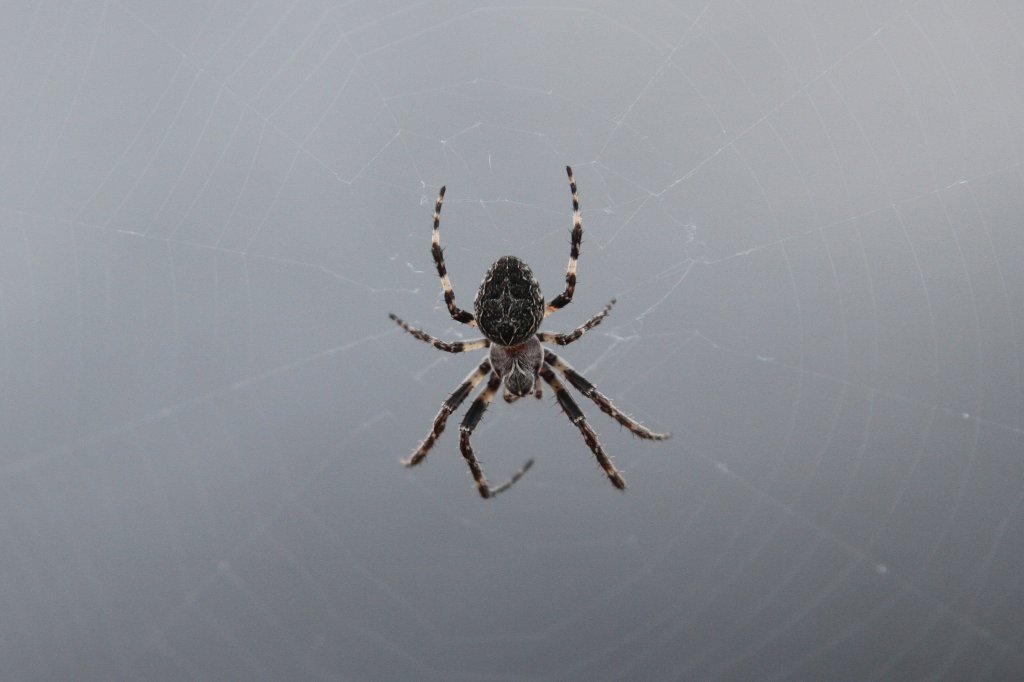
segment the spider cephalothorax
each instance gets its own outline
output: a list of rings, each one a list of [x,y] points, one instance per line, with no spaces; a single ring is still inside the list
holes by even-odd
[[[454,320],[480,329],[485,338],[448,343],[410,326],[393,314],[391,318],[407,332],[443,351],[454,353],[490,348],[488,357],[473,370],[446,400],[434,420],[432,430],[404,464],[412,467],[422,461],[443,431],[449,417],[484,379],[489,376],[486,386],[473,401],[460,426],[460,449],[469,467],[480,495],[489,498],[505,490],[517,481],[534,462],[531,458],[505,483],[494,488],[489,486],[470,443],[471,435],[498,390],[504,385],[504,397],[509,403],[532,392],[539,399],[542,394],[538,376],[551,387],[561,408],[578,429],[610,481],[616,488],[625,489],[625,482],[604,451],[581,410],[558,377],[560,375],[607,414],[642,439],[665,440],[669,435],[652,431],[619,410],[589,381],[553,352],[544,348],[542,343],[569,344],[600,323],[610,311],[614,301],[573,331],[563,334],[538,331],[543,318],[571,302],[576,284],[577,260],[582,240],[582,227],[576,186],[571,168],[566,166],[573,203],[573,225],[564,291],[545,306],[539,285],[530,268],[516,256],[505,256],[497,260],[488,270],[474,300],[475,315],[458,307],[447,273],[439,238],[439,221],[445,190],[442,186],[435,206],[432,239],[432,252],[448,310]]]
[[[523,343],[515,346],[506,346],[495,344],[491,346],[489,356],[494,373],[503,379],[506,390],[506,400],[511,402],[534,391],[537,378],[543,362],[543,348],[537,337],[532,337]]]

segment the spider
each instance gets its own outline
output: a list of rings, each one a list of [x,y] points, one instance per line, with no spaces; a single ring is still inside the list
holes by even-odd
[[[594,431],[559,377],[563,378],[606,413],[639,437],[654,440],[666,440],[670,434],[653,432],[615,407],[596,387],[561,358],[541,344],[569,345],[599,324],[608,314],[615,302],[614,298],[598,313],[569,333],[538,332],[542,320],[571,302],[575,290],[577,263],[583,233],[576,185],[571,167],[566,166],[572,196],[573,226],[564,291],[545,305],[538,283],[530,267],[516,256],[502,256],[490,266],[476,294],[473,313],[459,308],[446,269],[439,234],[440,215],[446,188],[441,187],[434,209],[431,251],[442,286],[445,303],[452,318],[460,323],[479,328],[485,338],[467,341],[445,342],[409,325],[392,313],[388,316],[409,334],[445,352],[458,353],[489,348],[489,355],[462,382],[445,401],[433,422],[432,430],[403,464],[411,468],[423,461],[443,431],[450,416],[487,376],[488,382],[471,404],[460,425],[460,450],[467,463],[481,497],[488,499],[506,490],[519,480],[534,463],[531,458],[506,482],[496,487],[489,485],[472,448],[470,437],[498,390],[504,385],[503,398],[509,403],[532,393],[537,399],[543,396],[538,376],[551,387],[561,408],[579,431],[613,486],[622,491],[627,484],[602,448]]]

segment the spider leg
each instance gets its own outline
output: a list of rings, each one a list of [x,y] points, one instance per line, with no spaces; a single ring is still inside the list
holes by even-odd
[[[541,342],[550,342],[559,345],[566,345],[575,341],[588,331],[598,325],[608,315],[616,301],[612,299],[603,310],[589,319],[583,324],[575,329],[571,332],[563,334],[548,332],[543,332],[536,335]]]
[[[642,438],[654,440],[664,440],[670,437],[670,433],[658,433],[652,431],[616,408],[607,397],[598,391],[596,387],[561,358],[552,352],[545,350],[545,363],[553,367],[571,383],[574,387],[599,406],[601,410],[627,428],[635,435]]]
[[[591,450],[613,486],[621,490],[625,489],[626,483],[607,455],[603,450],[595,433],[588,423],[583,413],[577,404],[572,398],[565,387],[550,368],[545,365],[540,370],[540,376],[552,387],[559,404],[569,419],[580,431],[584,440]]]
[[[485,360],[474,370],[468,375],[443,404],[433,422],[432,430],[410,457],[401,461],[404,466],[411,467],[420,463],[426,456],[444,429],[448,418],[462,403],[469,394],[491,370],[490,360]]]
[[[583,234],[577,189],[571,166],[566,166],[572,196],[573,210],[573,227],[571,235],[570,257],[565,278],[566,284],[564,291],[549,302],[545,315],[546,316],[559,309],[571,302],[576,284],[576,272],[581,243]]]
[[[490,342],[485,338],[470,341],[446,342],[440,340],[419,329],[409,326],[401,319],[392,313],[389,313],[389,317],[404,330],[416,338],[432,345],[436,348],[443,351],[451,353],[459,353],[486,348],[490,345]]]
[[[476,321],[473,314],[458,307],[455,302],[455,297],[452,286],[447,273],[440,241],[439,230],[440,215],[446,188],[442,186],[436,201],[434,213],[431,248],[432,254],[442,286],[445,302],[452,318],[457,321],[472,326],[476,326]]]
[[[506,490],[519,480],[533,464],[533,460],[529,459],[512,477],[509,481],[493,489],[489,487],[484,474],[474,454],[470,440],[472,434],[502,382],[501,377],[493,373],[486,386],[475,399],[465,416],[460,426],[460,450],[467,463],[472,474],[479,494],[485,499],[490,498]]]

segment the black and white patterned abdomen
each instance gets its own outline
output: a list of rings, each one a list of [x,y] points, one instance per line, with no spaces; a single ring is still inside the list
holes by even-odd
[[[514,346],[523,343],[536,333],[544,316],[544,300],[538,283],[530,267],[516,256],[504,256],[493,263],[487,272],[475,298],[474,304],[477,323],[483,334],[494,343],[506,346]]]

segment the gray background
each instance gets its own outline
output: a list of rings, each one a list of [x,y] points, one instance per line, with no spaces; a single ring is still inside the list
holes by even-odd
[[[529,2],[47,2],[4,3],[0,46],[0,679],[618,680],[623,679],[1007,679],[1024,676],[1024,379],[1024,4],[1010,0],[861,1]],[[400,332],[385,316],[390,310],[448,340],[476,336],[447,317],[429,253],[431,204],[441,183],[449,188],[442,233],[459,302],[468,307],[486,266],[508,252],[530,262],[549,298],[562,287],[571,219],[564,164],[575,165],[586,230],[576,299],[544,328],[567,330],[618,297],[612,317],[562,354],[625,409],[675,436],[665,444],[635,440],[584,399],[579,400],[631,485],[623,495],[612,489],[551,397],[492,407],[474,439],[492,481],[504,479],[531,455],[538,465],[497,501],[477,498],[451,426],[423,466],[408,471],[397,464],[427,432],[438,405],[481,356],[448,356]]]

